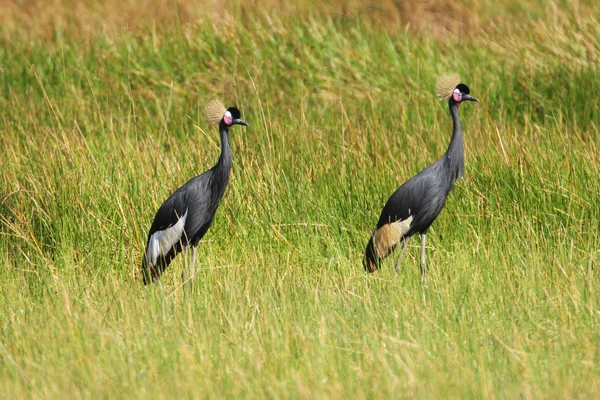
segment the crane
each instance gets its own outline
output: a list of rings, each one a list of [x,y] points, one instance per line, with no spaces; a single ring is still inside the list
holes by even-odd
[[[365,257],[363,261],[364,268],[369,272],[374,272],[379,269],[381,261],[386,258],[401,242],[401,250],[395,264],[396,273],[398,273],[400,260],[409,240],[414,234],[419,233],[421,238],[421,253],[420,266],[423,282],[427,283],[426,244],[426,235],[430,227],[444,207],[447,197],[455,182],[458,178],[463,176],[464,166],[463,131],[458,110],[460,104],[464,101],[480,101],[469,94],[470,90],[465,84],[461,83],[459,78],[455,73],[439,77],[437,84],[437,94],[443,100],[448,98],[448,104],[453,123],[453,134],[447,150],[443,156],[400,186],[389,198],[383,209],[375,230],[372,234],[366,248]]]
[[[246,122],[242,120],[240,111],[234,107],[226,109],[220,101],[214,100],[209,102],[204,111],[209,123],[214,125],[218,124],[221,138],[221,152],[218,161],[214,167],[198,176],[194,177],[173,193],[160,207],[155,216],[148,235],[146,249],[142,263],[142,270],[144,285],[157,280],[177,254],[192,247],[192,261],[188,272],[191,278],[194,274],[194,267],[196,256],[197,245],[211,225],[217,209],[226,189],[232,165],[232,155],[228,137],[229,129],[235,125],[249,126]],[[186,279],[184,270],[182,277]]]

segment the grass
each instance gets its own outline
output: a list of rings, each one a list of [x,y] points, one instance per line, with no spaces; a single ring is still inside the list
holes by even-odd
[[[165,10],[166,20],[134,19],[129,30],[115,14],[102,9],[103,23],[89,10],[65,19],[70,2],[53,2],[43,13],[14,5],[6,17],[0,48],[0,125],[2,141],[0,202],[0,390],[7,398],[98,397],[368,398],[377,397],[466,398],[597,398],[600,393],[599,264],[600,150],[598,146],[599,24],[593,3],[541,1],[535,10],[517,0],[446,5],[453,13],[435,29],[427,29],[428,20],[443,18],[425,5],[420,10],[431,18],[406,28],[407,17],[401,7],[377,24],[359,6],[339,15],[335,1],[325,11],[313,3],[278,9],[275,1],[261,8],[233,9],[217,22]],[[368,237],[388,196],[398,185],[443,154],[451,135],[449,111],[432,95],[437,74],[457,70],[481,102],[460,108],[465,131],[466,175],[455,188],[428,238],[429,288],[420,285],[417,239],[410,244],[397,277],[390,261],[375,276],[363,273],[361,261]],[[216,130],[203,122],[203,103],[215,96],[239,107],[250,128],[235,128],[231,134],[234,162],[232,178],[213,226],[200,245],[198,276],[190,292],[180,286],[183,257],[174,262],[160,284],[143,288],[138,273],[147,232],[157,207],[176,187],[215,164],[220,146]],[[177,10],[195,8],[182,1]]]

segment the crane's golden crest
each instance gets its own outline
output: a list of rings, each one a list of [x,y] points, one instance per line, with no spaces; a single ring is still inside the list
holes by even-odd
[[[227,111],[225,107],[221,101],[217,99],[214,99],[207,103],[204,109],[204,113],[210,125],[215,125],[219,123],[223,117],[224,113]]]
[[[456,87],[460,82],[460,76],[456,73],[447,73],[442,75],[437,79],[436,86],[436,93],[440,100],[444,100],[450,97]]]

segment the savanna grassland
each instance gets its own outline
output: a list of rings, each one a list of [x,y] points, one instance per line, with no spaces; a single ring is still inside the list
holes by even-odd
[[[600,398],[600,194],[599,99],[600,13],[594,2],[493,0],[473,1],[285,2],[109,0],[100,5],[91,1],[0,1],[0,396],[7,398],[286,398]],[[403,182],[444,153],[452,131],[447,105],[434,98],[437,75],[456,70],[480,102],[460,106],[465,135],[465,179],[459,180],[428,236],[429,286],[420,283],[418,239],[411,241],[397,277],[390,259],[377,274],[366,275],[361,264],[368,237],[388,196]],[[229,186],[213,226],[199,246],[196,278],[190,291],[180,285],[184,257],[175,260],[159,285],[142,286],[139,271],[147,233],[157,207],[174,189],[215,164],[220,148],[218,132],[204,121],[202,106],[214,96],[239,107],[250,128],[233,127],[230,138],[235,160]]]

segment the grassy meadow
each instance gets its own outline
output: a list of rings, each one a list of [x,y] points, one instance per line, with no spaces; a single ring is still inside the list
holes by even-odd
[[[297,1],[206,2],[105,1],[4,2],[0,24],[0,398],[22,398],[591,398],[600,398],[600,108],[600,10],[594,2],[501,0],[385,2]],[[480,102],[460,106],[465,135],[465,179],[459,180],[428,236],[429,287],[423,288],[420,280],[418,239],[411,240],[397,277],[390,258],[379,273],[366,275],[361,264],[365,246],[387,198],[401,183],[441,156],[450,141],[452,125],[446,104],[435,99],[435,77],[447,71],[458,72]],[[214,96],[239,107],[250,128],[234,127],[230,135],[234,161],[231,179],[213,225],[199,246],[196,278],[190,291],[180,285],[184,257],[178,257],[158,285],[142,286],[139,271],[147,233],[158,206],[174,189],[215,164],[220,150],[218,131],[203,120],[203,105]]]

